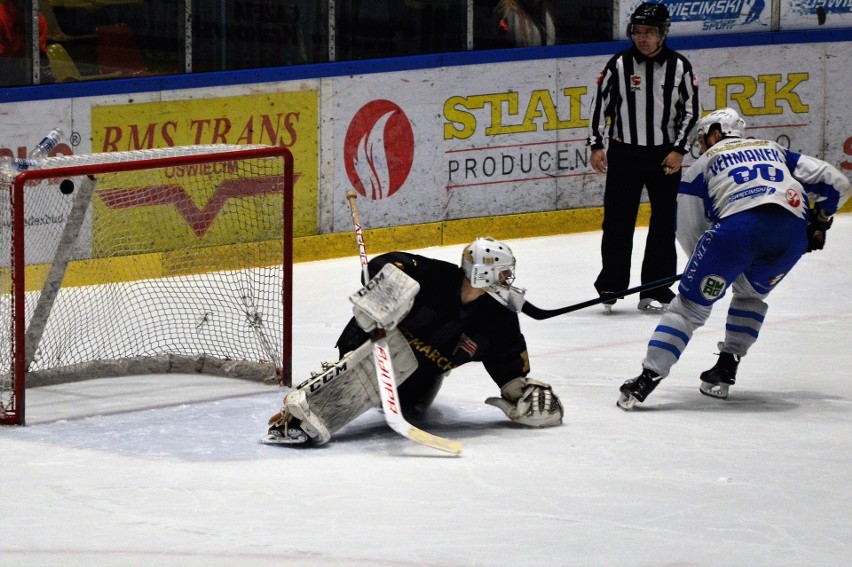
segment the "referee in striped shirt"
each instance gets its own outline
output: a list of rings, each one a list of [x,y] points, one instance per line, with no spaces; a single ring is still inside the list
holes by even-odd
[[[675,275],[677,266],[674,230],[676,201],[683,155],[689,150],[688,136],[699,116],[698,85],[689,60],[664,45],[671,20],[667,8],[662,3],[643,3],[633,12],[627,31],[634,44],[610,59],[597,79],[596,93],[592,105],[588,143],[591,148],[591,166],[598,172],[607,174],[604,198],[603,236],[601,245],[602,269],[594,284],[599,294],[627,289],[629,285],[634,231],[643,187],[647,188],[652,212],[645,248],[641,274],[642,284]],[[661,287],[640,293],[639,310],[662,311],[675,296],[669,287]],[[609,137],[608,151],[604,150],[604,135]],[[613,301],[604,306],[608,313],[612,307]]]

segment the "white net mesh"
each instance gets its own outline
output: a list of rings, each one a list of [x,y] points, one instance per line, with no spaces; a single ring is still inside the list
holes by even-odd
[[[282,157],[238,157],[247,146],[194,146],[190,147],[49,158],[39,165],[42,172],[74,167],[73,174],[26,182],[23,194],[23,235],[13,229],[12,175],[7,175],[0,196],[0,318],[6,331],[0,334],[0,414],[14,412],[14,350],[23,348],[28,386],[112,375],[197,372],[271,380],[283,371],[284,341],[289,339],[284,316],[285,263],[284,259],[285,177]],[[16,342],[12,305],[14,289],[25,290],[25,345]],[[12,269],[13,250],[23,242],[25,250],[24,278],[16,277]],[[129,171],[108,173],[98,170],[105,164],[129,164]],[[190,163],[181,160],[189,156],[205,156]],[[85,173],[95,171],[94,182]]]

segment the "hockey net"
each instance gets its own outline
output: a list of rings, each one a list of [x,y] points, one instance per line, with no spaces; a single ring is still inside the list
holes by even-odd
[[[212,145],[45,158],[38,168],[18,173],[0,172],[0,424],[25,424],[25,388],[86,379],[129,375],[199,373],[290,384],[292,265],[293,158],[284,147]]]

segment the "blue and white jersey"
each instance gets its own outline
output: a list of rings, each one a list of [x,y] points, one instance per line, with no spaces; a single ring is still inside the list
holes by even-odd
[[[739,138],[725,138],[709,149],[684,172],[678,194],[677,238],[683,249],[690,253],[701,236],[713,223],[742,211],[767,204],[775,204],[783,208],[806,221],[809,207],[813,204],[827,216],[833,215],[852,194],[850,182],[840,171],[824,161],[788,150],[771,141]]]

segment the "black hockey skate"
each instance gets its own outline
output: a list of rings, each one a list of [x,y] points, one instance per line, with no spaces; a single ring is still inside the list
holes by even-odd
[[[617,402],[617,406],[626,411],[632,409],[637,402],[640,403],[644,402],[646,398],[657,386],[661,379],[658,374],[648,369],[643,369],[643,372],[637,377],[627,381],[620,387],[621,395]]]
[[[298,426],[289,424],[278,426],[273,426],[269,428],[266,436],[258,441],[260,444],[275,445],[300,445],[308,443],[308,436]]]
[[[675,294],[669,288],[661,288],[661,289],[650,292],[653,295],[641,296],[637,306],[638,310],[647,314],[660,314],[667,311],[671,302],[675,299]]]
[[[638,301],[637,309],[642,312],[648,314],[662,314],[668,310],[669,303],[660,301],[660,300],[653,298],[643,298]]]
[[[259,443],[271,445],[297,445],[306,444],[309,440],[308,436],[302,428],[300,421],[292,416],[285,406],[276,414],[269,419],[269,428],[266,436],[259,440]]]
[[[618,299],[622,299],[622,297],[612,297],[612,298],[602,302],[605,314],[608,315],[612,313],[612,308],[615,304]],[[611,296],[616,292],[604,291],[599,292],[599,297]]]
[[[700,388],[700,392],[705,395],[721,399],[727,399],[728,395],[729,387],[735,383],[737,368],[740,361],[740,356],[730,353],[720,352],[719,357],[715,365],[710,369],[701,373],[700,377],[701,383]]]

